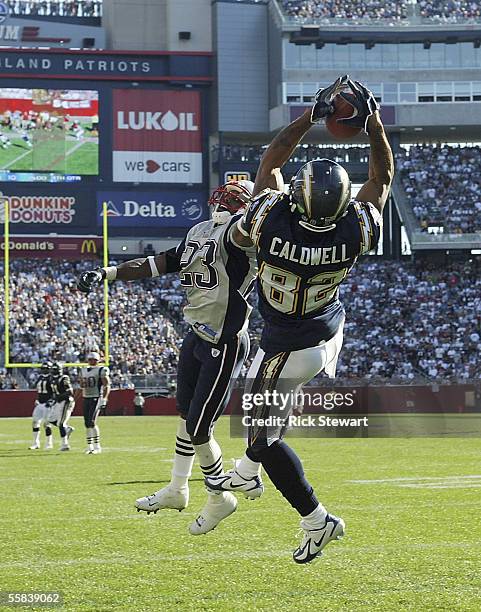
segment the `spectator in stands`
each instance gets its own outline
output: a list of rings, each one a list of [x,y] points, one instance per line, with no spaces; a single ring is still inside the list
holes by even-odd
[[[440,381],[476,379],[481,378],[481,287],[480,264],[475,261],[454,262],[439,267],[420,261],[413,263],[381,260],[376,257],[366,257],[343,285],[342,296],[347,312],[344,346],[338,367],[339,381],[367,381],[408,382],[436,379]],[[84,300],[82,295],[72,289],[80,271],[91,268],[91,263],[42,263],[15,258],[11,263],[11,359],[24,362],[40,362],[47,358],[74,362],[83,360],[87,342],[102,346],[103,313],[100,305]],[[112,387],[132,388],[133,377],[143,375],[176,374],[179,345],[186,332],[181,312],[185,301],[178,277],[172,275],[146,282],[150,291],[141,290],[142,284],[111,284],[110,289],[110,326]],[[255,308],[249,325],[254,354],[259,341],[263,323]],[[5,370],[0,370],[0,388],[12,388],[16,383]],[[30,383],[35,379],[35,371],[23,370]],[[131,328],[132,312],[136,313],[137,327]]]
[[[380,19],[394,21],[405,19],[407,15],[407,2],[403,1],[361,0],[281,0],[280,4],[285,14],[303,20],[347,20],[354,23],[360,20],[376,20]]]
[[[481,231],[481,147],[417,145],[397,154],[397,164],[403,185],[415,215],[420,221],[421,228],[425,231],[431,226],[443,227],[445,233],[462,234]]]

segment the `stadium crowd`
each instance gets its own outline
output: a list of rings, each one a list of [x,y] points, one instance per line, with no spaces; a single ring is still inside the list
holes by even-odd
[[[480,22],[481,18],[481,6],[479,2],[475,0],[418,0],[418,6],[421,17],[442,22],[449,23],[464,21]]]
[[[102,14],[102,0],[7,0],[7,4],[11,15],[54,16],[77,17],[100,17]]]
[[[338,367],[338,378],[353,381],[362,378],[373,381],[406,382],[429,379],[446,381],[481,377],[481,280],[476,260],[436,268],[421,262],[403,263],[366,257],[360,262],[341,287],[341,297],[346,309],[345,339]],[[11,361],[40,362],[46,358],[69,362],[83,361],[86,351],[103,346],[103,307],[101,291],[87,299],[74,288],[78,274],[92,265],[87,262],[48,262],[32,264],[30,260],[14,260],[11,265]],[[110,287],[110,344],[113,384],[117,387],[132,386],[132,375],[175,375],[179,348],[187,328],[182,319],[184,296],[177,276],[169,275],[161,279],[132,283],[112,283]],[[263,322],[255,309],[251,318],[252,358],[260,337]],[[0,386],[9,387],[15,382],[0,371]],[[35,370],[23,371],[31,384],[36,378]]]
[[[286,15],[302,21],[317,20],[316,21],[337,20],[353,23],[369,20],[385,20],[391,23],[401,23],[408,18],[408,5],[414,5],[414,12],[409,18],[414,22],[419,19],[448,23],[454,23],[463,21],[476,22],[481,21],[481,5],[475,0],[416,0],[393,0],[385,2],[378,0],[279,0],[279,4]]]
[[[304,143],[297,147],[289,162],[296,163],[300,163],[320,158],[328,158],[340,163],[355,162],[368,162],[369,149],[368,146],[362,146],[350,145],[346,146],[338,145],[335,147]],[[268,145],[250,144],[227,144],[220,147],[216,145],[212,146],[211,154],[213,163],[218,163],[220,155],[225,162],[235,161],[242,162],[258,162]]]
[[[468,233],[481,231],[481,147],[465,147],[418,145],[397,154],[397,167],[404,189],[422,228],[426,229],[430,226],[442,226],[447,233]]]
[[[291,17],[295,17],[301,19],[315,19],[319,20],[336,19],[362,20],[367,19],[388,19],[394,21],[405,19],[407,15],[407,2],[401,1],[364,0],[360,2],[357,0],[281,0],[280,3],[285,14]]]

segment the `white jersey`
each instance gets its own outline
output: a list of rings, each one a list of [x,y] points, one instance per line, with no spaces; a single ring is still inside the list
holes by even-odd
[[[81,377],[80,381],[82,390],[82,396],[85,398],[96,398],[100,397],[102,382],[102,378],[108,377],[109,373],[109,368],[105,366],[89,366],[81,369]]]
[[[202,222],[191,228],[183,241],[176,250],[180,257],[180,280],[186,292],[188,303],[184,310],[185,319],[200,337],[214,344],[235,336],[247,328],[249,315],[252,309],[247,300],[257,274],[257,265],[255,248],[241,248],[232,241],[233,227],[242,215],[235,215],[227,224],[218,224],[211,220]]]

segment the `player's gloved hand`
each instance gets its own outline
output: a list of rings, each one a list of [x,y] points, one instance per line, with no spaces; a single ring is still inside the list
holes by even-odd
[[[376,100],[373,93],[358,81],[353,81],[349,79],[348,84],[352,93],[341,92],[341,97],[353,106],[355,110],[353,117],[346,119],[339,119],[338,122],[352,127],[362,128],[367,135],[368,131],[367,127],[369,117],[381,108]]]
[[[83,272],[80,276],[77,284],[77,288],[81,291],[88,294],[95,287],[101,284],[105,277],[105,271],[99,268],[98,269],[90,271]]]
[[[315,103],[311,111],[311,123],[315,124],[319,122],[334,111],[333,101],[336,96],[348,88],[349,75],[345,75],[340,77],[333,83],[329,86],[318,91],[315,96]]]

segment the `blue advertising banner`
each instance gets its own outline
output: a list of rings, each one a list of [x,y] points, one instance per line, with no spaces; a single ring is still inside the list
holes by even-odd
[[[174,191],[161,190],[148,192],[138,191],[107,191],[97,192],[97,225],[102,226],[102,217],[103,203],[106,202],[109,227],[114,228],[131,228],[150,227],[165,228],[169,227],[184,228],[189,227],[208,218],[207,209],[207,197],[205,192],[197,190],[178,190]]]
[[[85,187],[66,185],[39,185],[31,186],[24,184],[4,184],[0,193],[0,223],[3,223],[4,211],[3,201],[8,200],[10,213],[10,233],[15,234],[47,234],[56,233],[60,235],[73,234],[89,234],[98,232],[96,221],[95,191]]]
[[[47,78],[100,78],[120,80],[183,80],[208,82],[212,81],[212,54],[207,52],[193,52],[188,54],[161,52],[113,52],[97,50],[93,51],[42,50],[10,49],[1,49],[0,54],[0,76]],[[62,32],[66,34],[67,25],[62,24]],[[59,24],[55,23],[52,27],[59,28]],[[0,44],[2,30],[0,25]]]

